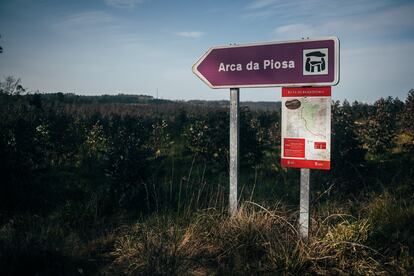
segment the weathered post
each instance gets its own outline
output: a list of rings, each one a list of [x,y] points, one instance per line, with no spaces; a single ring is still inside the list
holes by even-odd
[[[306,240],[308,239],[309,233],[309,218],[310,220],[309,211],[309,204],[310,182],[310,169],[306,169],[302,168],[303,169],[300,169],[301,174],[300,177],[300,203],[299,226],[299,233],[302,238]]]
[[[231,88],[230,91],[230,170],[229,174],[230,178],[229,203],[229,212],[232,217],[237,213],[237,189],[238,185],[239,165],[239,88]]]

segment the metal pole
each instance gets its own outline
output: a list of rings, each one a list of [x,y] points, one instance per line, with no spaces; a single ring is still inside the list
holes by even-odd
[[[237,213],[237,192],[239,169],[239,88],[231,88],[230,91],[230,170],[229,174],[230,178],[229,201],[229,212],[232,217]]]
[[[301,169],[300,172],[301,172],[300,179],[300,204],[299,227],[299,232],[300,236],[304,239],[308,239],[309,233],[309,203],[310,181],[310,169]]]

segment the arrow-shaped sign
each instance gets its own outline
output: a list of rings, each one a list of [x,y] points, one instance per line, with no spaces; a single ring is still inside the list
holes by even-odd
[[[339,80],[339,40],[335,37],[329,37],[331,38],[255,44],[211,47],[194,65],[192,69],[195,74],[208,85],[213,88],[249,87],[294,86],[329,86],[336,85]]]

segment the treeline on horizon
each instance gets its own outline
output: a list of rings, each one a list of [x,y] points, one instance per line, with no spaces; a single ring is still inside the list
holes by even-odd
[[[149,95],[123,94],[121,93],[114,95],[105,94],[101,95],[81,95],[73,93],[65,93],[61,92],[51,93],[43,93],[36,92],[25,95],[32,97],[32,101],[41,101],[45,103],[79,104],[107,104],[156,105],[169,105],[176,108],[183,104],[197,106],[224,107],[229,107],[229,100],[170,100],[159,98],[155,98]],[[254,102],[250,101],[242,102],[242,104],[253,110],[260,110],[267,111],[280,108],[280,102],[274,102],[258,101]]]
[[[35,225],[56,225],[46,234],[64,242],[69,234],[85,240],[119,226],[123,222],[156,214],[180,214],[213,208],[225,213],[227,208],[229,152],[229,113],[227,105],[221,105],[180,102],[159,102],[147,96],[133,97],[129,95],[85,97],[69,94],[27,94],[17,79],[9,78],[0,83],[0,248],[0,264],[12,263],[36,248],[49,249],[56,245],[40,238],[27,242],[27,231],[18,229],[31,229]],[[414,90],[409,90],[405,102],[392,97],[378,99],[373,104],[340,102],[332,102],[332,169],[328,171],[311,170],[312,204],[340,202],[359,215],[358,204],[374,194],[390,191],[397,193],[403,205],[413,200],[414,152]],[[280,167],[280,105],[251,108],[242,105],[240,116],[240,135],[241,143],[239,200],[274,206],[279,201],[289,208],[297,208],[299,197],[299,170]],[[407,234],[414,229],[408,222],[411,217],[404,215],[404,233],[388,240],[399,245],[410,246],[408,252],[412,257],[413,241]],[[386,229],[374,239],[383,240],[386,234],[401,230],[400,225]],[[398,248],[390,254],[403,254]]]
[[[78,105],[83,104],[87,105],[100,104],[109,105],[126,104],[133,105],[130,107],[123,106],[129,110],[133,110],[136,105],[142,106],[155,105],[163,105],[163,110],[174,109],[180,108],[180,106],[185,105],[187,109],[192,107],[195,109],[212,107],[217,108],[224,107],[229,108],[229,100],[176,100],[158,99],[151,96],[145,95],[120,94],[114,95],[99,95],[93,96],[83,95],[79,95],[72,93],[66,93],[59,92],[55,93],[33,93],[26,96],[32,97],[32,101],[41,101],[46,104],[60,103],[63,104],[74,104]],[[241,102],[241,105],[247,107],[251,110],[265,111],[280,110],[280,102],[271,102],[259,101],[257,102],[247,101],[245,102]]]

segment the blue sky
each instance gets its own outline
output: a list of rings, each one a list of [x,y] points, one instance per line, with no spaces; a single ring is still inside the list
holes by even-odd
[[[337,36],[341,43],[340,83],[333,89],[333,99],[372,102],[381,97],[392,96],[405,100],[408,90],[414,87],[414,1],[368,0],[329,1],[315,0],[282,1],[278,0],[201,1],[179,0],[175,1],[157,0],[0,0],[0,46],[4,47],[0,58],[0,77],[11,75],[21,78],[24,86],[33,91],[50,92],[72,92],[80,94],[113,94],[120,93],[156,95],[157,89],[161,98],[181,100],[199,99],[216,100],[229,98],[228,89],[211,90],[191,72],[191,66],[209,47],[234,43],[248,43]],[[241,100],[264,101],[280,101],[280,88],[241,89]]]

